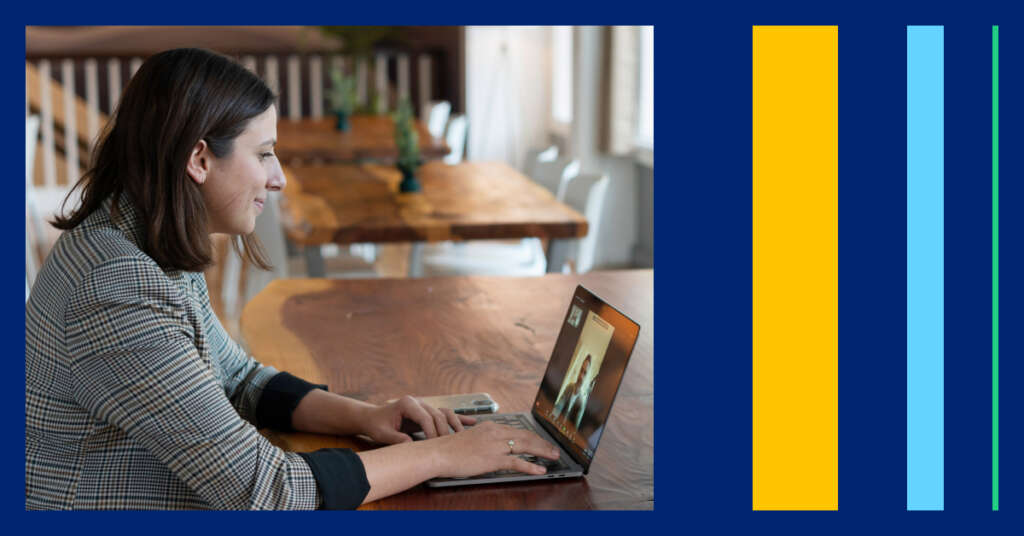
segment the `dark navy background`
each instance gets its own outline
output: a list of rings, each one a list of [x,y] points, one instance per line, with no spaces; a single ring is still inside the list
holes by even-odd
[[[1021,17],[976,2],[958,10],[925,3],[904,7],[894,2],[827,8],[811,4],[782,7],[731,6],[694,12],[675,33],[684,41],[672,55],[681,67],[666,66],[665,32],[658,32],[658,138],[662,147],[682,145],[684,153],[678,181],[657,180],[656,215],[659,321],[682,323],[684,337],[671,359],[683,359],[686,450],[682,460],[684,481],[684,504],[692,505],[697,519],[734,529],[799,529],[815,532],[882,530],[998,531],[1021,526],[1020,393],[1021,320],[1020,247],[1021,163],[1021,107],[1011,96],[1021,94]],[[751,26],[757,24],[839,24],[839,512],[751,512],[751,140]],[[906,512],[906,27],[909,23],[945,25],[945,512]],[[991,512],[991,25],[1000,25],[1001,125],[1001,512]],[[666,99],[682,106],[680,121],[666,115]],[[683,130],[680,142],[663,134],[667,121]],[[662,151],[658,176],[665,177],[671,163]],[[667,319],[666,302],[683,314]],[[660,357],[674,343],[659,339]],[[663,402],[657,432],[666,428]]]
[[[1021,85],[1022,19],[1017,13],[977,1],[955,9],[932,2],[858,2],[856,7],[822,6],[817,2],[647,8],[637,4],[501,3],[449,2],[442,4],[255,2],[179,4],[121,2],[20,5],[4,25],[2,54],[8,74],[2,116],[15,196],[20,194],[24,24],[656,24],[657,143],[662,149],[656,177],[656,312],[658,317],[656,511],[652,513],[311,513],[24,513],[23,382],[23,313],[17,264],[4,264],[2,340],[7,344],[8,368],[0,405],[11,432],[4,443],[1,486],[5,513],[26,532],[180,533],[326,533],[527,534],[560,530],[601,533],[642,530],[678,533],[819,533],[912,530],[991,533],[1022,527],[1021,402],[1021,297],[1021,178]],[[839,512],[751,512],[751,26],[757,24],[839,24],[840,382]],[[905,273],[906,219],[905,70],[907,24],[945,25],[946,347],[946,512],[905,512]],[[991,24],[1001,26],[1001,512],[991,513],[991,336],[991,144]],[[13,236],[7,250],[20,248],[21,211],[8,210],[1,217]]]

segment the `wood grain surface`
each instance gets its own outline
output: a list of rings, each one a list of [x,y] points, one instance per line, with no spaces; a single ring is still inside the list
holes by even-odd
[[[551,274],[534,278],[475,277],[354,280],[275,280],[246,306],[241,321],[243,333],[256,359],[314,382],[327,383],[331,391],[377,404],[406,394],[425,396],[456,393],[487,392],[499,403],[501,412],[529,411],[576,284],[582,284],[641,324],[640,337],[629,363],[589,474],[584,478],[553,482],[500,484],[436,490],[422,485],[363,507],[371,509],[653,509],[653,270],[636,270],[567,275]],[[307,451],[325,447],[373,448],[361,439],[263,431],[277,445],[288,450]]]
[[[557,201],[551,193],[514,169],[501,162],[467,163],[450,166],[438,161],[421,166],[419,176],[422,183],[422,193],[399,194],[400,173],[392,166],[372,164],[289,167],[286,171],[288,182],[282,201],[282,218],[289,237],[297,243],[307,245],[330,243],[436,241],[451,240],[521,238],[532,236],[544,238],[572,238],[585,236],[588,229],[586,218],[574,209]]]
[[[351,162],[370,160],[393,164],[398,155],[394,139],[394,122],[389,116],[355,115],[350,118],[350,130],[342,132],[335,128],[336,119],[332,116],[319,119],[306,119],[294,120],[282,118],[277,123],[277,142],[275,152],[282,161],[291,164],[299,162],[306,163],[317,160],[328,163]],[[423,123],[416,120],[415,125],[418,135],[421,155],[425,160],[441,159],[451,151],[444,140],[433,138]]]

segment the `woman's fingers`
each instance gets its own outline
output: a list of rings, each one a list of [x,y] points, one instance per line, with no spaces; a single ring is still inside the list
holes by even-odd
[[[509,469],[528,474],[544,474],[548,470],[543,466],[528,462],[516,455],[527,454],[553,459],[557,459],[559,455],[555,447],[532,432],[512,429],[518,433],[516,438],[511,440],[515,442],[510,447],[510,452],[505,458]]]
[[[558,459],[560,455],[559,450],[553,445],[543,439],[534,432],[515,429],[510,429],[518,433],[515,437],[511,438],[516,442],[512,449],[514,454],[529,454],[544,457],[550,459]]]
[[[448,423],[455,432],[462,432],[464,429],[462,422],[459,418],[454,412],[454,411],[448,408],[444,408],[440,411],[442,411]]]
[[[426,438],[436,438],[438,434],[434,418],[425,410],[423,405],[419,401],[409,396],[402,398],[402,410],[407,418],[417,423],[423,431]]]
[[[559,453],[555,446],[549,443],[533,432],[519,429],[485,420],[471,429],[462,433],[441,438],[442,442],[434,443],[443,451],[444,467],[443,476],[466,477],[504,469],[530,474],[543,474],[547,471],[544,466],[528,462],[517,455],[526,454],[551,459],[558,459]],[[449,418],[458,421],[457,416],[445,410]]]
[[[513,456],[508,456],[507,459],[511,462],[504,468],[528,474],[542,474],[546,473],[546,468],[542,466],[528,462],[520,458]]]
[[[439,410],[416,399],[413,399],[423,412],[428,416],[431,421],[431,427],[435,433],[431,434],[424,426],[424,433],[427,438],[431,438],[443,435],[449,435],[450,431],[447,417]]]
[[[463,425],[474,425],[478,420],[474,417],[463,415],[458,415],[459,419]]]
[[[411,442],[412,438],[408,435],[397,430],[382,428],[376,435],[375,439],[380,442],[388,444],[402,443],[405,442]]]
[[[448,420],[444,413],[437,409],[427,405],[426,407],[433,418],[438,435],[448,435],[451,433],[449,427]]]

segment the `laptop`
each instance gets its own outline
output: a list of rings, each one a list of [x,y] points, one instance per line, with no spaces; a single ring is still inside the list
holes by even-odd
[[[560,459],[556,461],[524,454],[519,457],[548,468],[542,476],[512,471],[502,471],[461,478],[437,478],[426,481],[429,487],[441,487],[580,477],[588,472],[624,373],[638,337],[639,325],[584,287],[579,285],[574,293],[530,413],[517,413],[476,415],[477,424],[490,420],[516,427],[530,429],[561,450]]]

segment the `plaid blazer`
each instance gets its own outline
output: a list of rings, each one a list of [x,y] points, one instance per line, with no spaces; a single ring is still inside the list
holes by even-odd
[[[211,308],[203,273],[165,272],[138,247],[143,231],[136,211],[122,200],[117,221],[112,221],[109,200],[74,229],[63,233],[42,268],[26,306],[26,509],[314,509],[321,499],[308,456],[283,451],[269,443],[254,426],[263,389],[279,371],[255,362],[227,335]]]

